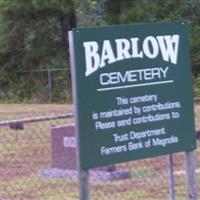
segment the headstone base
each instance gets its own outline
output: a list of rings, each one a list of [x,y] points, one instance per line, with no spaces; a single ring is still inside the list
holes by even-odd
[[[78,179],[76,150],[75,132],[75,128],[74,124],[70,124],[72,125],[65,125],[53,127],[51,129],[52,151],[52,159],[51,168],[48,168],[40,170],[39,173],[40,177],[47,178],[53,178],[74,179]],[[121,179],[130,178],[130,173],[129,171],[121,170],[117,169],[115,165],[109,165],[107,166],[99,167],[89,170],[90,174],[90,180],[116,180]]]
[[[107,172],[106,171],[90,170],[90,180],[97,181],[106,181],[117,180],[126,179],[131,177],[130,172],[125,170],[118,170]],[[70,179],[70,180],[74,179],[78,179],[78,174],[77,170],[60,169],[56,168],[47,168],[39,171],[39,175],[40,177],[50,179],[50,178],[63,179]]]

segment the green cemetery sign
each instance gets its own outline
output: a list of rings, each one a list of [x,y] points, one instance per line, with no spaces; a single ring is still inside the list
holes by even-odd
[[[76,123],[77,127],[80,162],[81,169],[88,169],[94,167],[155,156],[177,152],[194,150],[196,146],[195,137],[192,86],[191,70],[188,43],[188,27],[186,23],[182,21],[180,22],[160,23],[129,25],[74,29],[70,34],[70,43],[72,63],[74,95],[76,107]]]

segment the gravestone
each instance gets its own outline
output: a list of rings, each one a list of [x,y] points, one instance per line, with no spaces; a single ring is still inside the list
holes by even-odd
[[[76,148],[75,131],[75,127],[72,123],[72,125],[58,126],[51,129],[52,149],[52,167],[55,167],[61,169],[70,169],[72,170],[77,169],[76,156]],[[116,170],[116,169],[115,165],[109,165],[109,166],[94,168],[94,170],[107,171],[112,171]]]
[[[74,125],[64,125],[66,126],[61,126],[53,127],[51,130],[52,153],[52,167],[55,167],[61,169],[76,169],[77,165],[76,164],[76,145],[74,133]]]
[[[40,175],[43,177],[50,178],[73,178],[77,177],[77,159],[76,148],[75,131],[75,127],[72,123],[71,125],[67,125],[52,127],[51,129],[51,133],[52,155],[52,168],[47,169],[40,171]],[[106,166],[94,168],[90,171],[90,176],[92,180],[113,180],[129,178],[130,176],[130,172],[125,170],[121,170],[117,169],[115,165],[108,165],[110,166]]]

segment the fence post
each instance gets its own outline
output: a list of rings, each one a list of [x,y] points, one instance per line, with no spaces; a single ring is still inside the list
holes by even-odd
[[[174,176],[173,171],[174,173],[173,168],[173,155],[171,154],[169,155],[167,155],[167,161],[168,169],[168,173],[169,179],[168,177],[169,183],[169,194],[170,198],[168,199],[173,200],[175,200],[174,184]]]
[[[189,151],[191,152],[186,152],[185,155],[186,172],[186,179],[187,195],[187,199],[190,200],[197,200],[197,192],[196,181],[195,164],[195,158],[194,151]]]
[[[49,68],[47,72],[48,76],[48,91],[49,101],[51,101],[52,87],[52,82],[51,71]]]

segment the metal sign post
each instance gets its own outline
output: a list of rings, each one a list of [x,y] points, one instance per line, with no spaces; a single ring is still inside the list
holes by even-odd
[[[80,157],[80,149],[79,142],[80,144],[79,137],[79,131],[78,126],[79,122],[77,118],[77,115],[75,115],[75,133],[77,144],[77,163],[78,171],[79,189],[79,194],[80,200],[90,200],[90,195],[89,176],[89,170],[85,170],[81,169],[80,162],[81,164]],[[75,109],[75,112],[77,112],[77,94],[75,89],[76,85],[76,83],[75,78],[76,80],[75,73],[75,63],[74,56],[73,51],[74,53],[73,36],[71,30],[69,33],[70,55],[70,59],[72,72],[72,78],[73,84],[72,82],[73,89],[73,93]]]
[[[173,155],[171,154],[166,156],[168,157],[167,158],[168,172],[169,188],[169,194],[170,198],[168,199],[172,200],[175,200],[175,196],[174,185],[174,177],[173,162]]]
[[[187,199],[190,200],[197,200],[197,186],[196,181],[195,164],[195,156],[194,151],[189,151],[191,152],[186,152],[185,155],[186,172],[186,183],[187,195]]]

